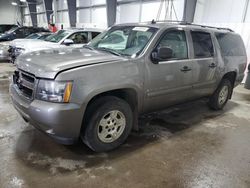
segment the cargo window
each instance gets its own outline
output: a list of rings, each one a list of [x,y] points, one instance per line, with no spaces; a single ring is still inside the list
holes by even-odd
[[[211,36],[209,33],[196,31],[191,31],[192,41],[193,41],[194,53],[195,58],[203,58],[212,57],[214,54],[214,50],[212,41]]]
[[[158,44],[157,48],[162,47],[167,47],[172,49],[173,51],[173,58],[171,59],[187,59],[188,57],[188,53],[187,44],[186,40],[185,31],[181,30],[173,30],[165,33],[163,37],[159,43],[159,46]]]
[[[229,33],[217,33],[215,34],[221,49],[221,52],[222,56],[245,56],[245,49],[244,44],[240,36],[238,35],[233,34]]]

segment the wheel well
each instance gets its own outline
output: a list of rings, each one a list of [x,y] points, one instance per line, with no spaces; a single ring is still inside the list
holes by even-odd
[[[233,72],[229,72],[224,75],[222,79],[226,79],[230,81],[232,83],[232,87],[234,87],[235,82],[236,78],[236,72],[232,71]],[[231,99],[233,91],[232,93],[231,91],[230,98]]]
[[[87,111],[88,107],[96,100],[102,97],[107,96],[114,96],[124,100],[129,104],[133,113],[134,119],[134,123],[133,128],[134,130],[138,130],[138,100],[136,91],[133,89],[115,89],[117,90],[113,90],[101,93],[95,96],[88,102],[85,112]],[[84,115],[83,121],[87,120],[86,119],[86,113]]]
[[[228,79],[232,84],[233,87],[235,82],[236,76],[236,72],[229,72],[225,74],[222,79]]]

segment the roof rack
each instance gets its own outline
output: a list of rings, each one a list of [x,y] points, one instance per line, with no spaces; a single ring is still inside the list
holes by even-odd
[[[185,21],[171,20],[154,20],[154,19],[150,22],[153,24],[161,22],[175,23],[185,24],[187,24],[190,23]]]
[[[197,24],[191,23],[187,23],[187,25],[199,26],[204,28],[208,28],[222,30],[227,30],[231,32],[235,32],[233,30],[229,28],[219,27],[210,26]]]
[[[183,25],[190,25],[197,26],[205,28],[208,28],[222,30],[227,30],[231,32],[235,32],[233,30],[229,28],[219,27],[210,26],[197,24],[192,23],[184,21],[170,20],[159,20],[155,21],[154,18],[151,22],[151,24],[155,24],[161,22],[173,23],[177,23]]]

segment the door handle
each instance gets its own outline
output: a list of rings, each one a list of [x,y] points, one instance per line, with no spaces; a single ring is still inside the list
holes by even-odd
[[[211,68],[214,68],[218,66],[214,63],[212,63],[208,66]]]
[[[193,70],[187,66],[185,66],[180,70],[183,72],[187,72]]]

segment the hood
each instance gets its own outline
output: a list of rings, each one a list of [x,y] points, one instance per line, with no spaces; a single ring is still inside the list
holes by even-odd
[[[2,47],[9,47],[11,41],[4,41],[6,42],[1,42],[0,45]]]
[[[34,42],[38,40],[36,39],[27,39],[23,38],[25,39],[16,39],[10,42],[11,47],[12,46],[16,46],[16,45],[25,43]]]
[[[25,49],[25,53],[30,52],[46,49],[53,48],[57,48],[61,45],[57,43],[50,42],[34,39],[25,39],[27,40],[23,40],[19,41],[21,40],[13,41],[11,45],[16,47]]]
[[[30,73],[38,77],[45,78],[54,79],[58,72],[81,66],[84,66],[93,64],[102,63],[121,60],[126,60],[124,58],[107,53],[109,52],[104,52],[82,48],[73,48],[67,47],[69,48],[61,48],[46,50],[39,51],[26,54],[22,55],[18,57],[16,63],[18,68]]]

